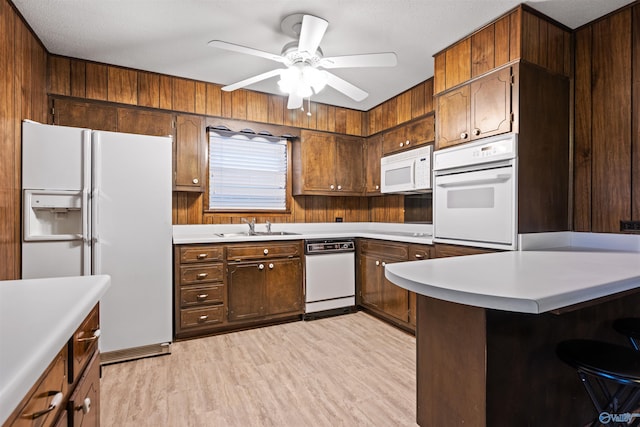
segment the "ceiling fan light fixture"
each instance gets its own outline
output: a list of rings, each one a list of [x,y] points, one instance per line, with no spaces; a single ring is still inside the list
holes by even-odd
[[[302,78],[306,85],[310,86],[315,94],[318,94],[326,86],[328,78],[325,72],[314,67],[308,66],[303,69],[302,74]]]

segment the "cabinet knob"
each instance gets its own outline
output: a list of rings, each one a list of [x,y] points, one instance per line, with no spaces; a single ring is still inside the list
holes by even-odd
[[[338,185],[337,188],[338,190],[342,190],[342,186],[340,185]]]
[[[402,143],[399,143],[399,146],[402,147],[404,146],[404,143],[400,142]]]
[[[406,140],[405,143],[405,145],[408,145],[406,146],[410,145],[410,140]]]
[[[274,265],[275,264],[271,263],[268,265],[269,269],[273,269],[274,267]]]
[[[199,316],[199,321],[201,321],[202,322],[207,320],[208,319],[208,315],[203,315]]]
[[[203,279],[207,277],[208,275],[208,273],[199,273],[197,276],[198,279]]]
[[[376,185],[375,188],[377,190],[379,190],[379,185]]]
[[[37,419],[50,412],[57,408],[62,403],[64,396],[62,392],[50,391],[46,394],[50,396],[53,395],[50,405],[45,409],[35,412],[21,415],[21,418],[25,418],[33,420]]]
[[[259,270],[263,270],[264,268],[264,264],[259,264],[258,268]]]
[[[387,263],[383,262],[381,264],[383,267],[387,265],[385,264]]]
[[[192,180],[193,184],[197,184],[199,183],[199,179],[197,178],[195,178]]]
[[[336,189],[335,188],[335,187],[332,183],[330,186],[331,191],[332,190]]]
[[[480,129],[476,128],[473,130],[473,134],[476,136],[480,135]]]
[[[80,405],[77,409],[82,411],[83,414],[86,414],[90,412],[91,408],[91,399],[88,397],[84,399],[82,405]]]
[[[380,265],[380,261],[376,260],[376,266],[379,266]]]
[[[466,132],[462,132],[460,135],[460,138],[463,139],[464,139],[468,138],[468,134]]]
[[[269,251],[266,247],[263,251],[264,255],[266,255],[270,252]]]

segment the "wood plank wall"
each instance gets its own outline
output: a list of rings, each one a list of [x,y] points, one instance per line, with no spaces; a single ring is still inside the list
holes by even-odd
[[[0,280],[20,279],[21,205],[21,122],[23,118],[39,121],[46,121],[46,68],[47,54],[41,43],[33,34],[7,0],[0,0],[0,57],[3,65],[0,75],[0,261]]]
[[[223,92],[220,85],[147,72],[52,55],[49,59],[49,95],[64,96],[128,106],[167,110],[173,113],[188,113],[239,120],[361,136],[368,136],[396,126],[433,111],[433,79],[429,79],[366,112],[311,102],[311,117],[298,110],[287,110],[285,97],[244,90]],[[383,222],[404,222],[403,196],[348,197],[299,196],[290,200],[290,212],[283,214],[240,213],[208,213],[204,211],[205,197],[200,194],[177,192],[173,196],[173,224],[198,224],[239,223],[242,217],[255,217],[258,222],[331,222],[339,218],[346,222],[372,221]]]

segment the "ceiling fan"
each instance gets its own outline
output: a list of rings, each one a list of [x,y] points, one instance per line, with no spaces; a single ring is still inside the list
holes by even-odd
[[[328,27],[328,21],[308,14],[294,14],[284,18],[280,26],[284,32],[299,39],[284,46],[280,55],[219,40],[209,41],[209,46],[235,52],[257,56],[284,64],[287,68],[278,68],[223,87],[222,90],[231,91],[280,75],[278,85],[283,92],[289,94],[287,108],[294,109],[302,107],[303,100],[319,92],[327,85],[359,102],[367,97],[368,93],[325,69],[369,67],[388,67],[397,65],[397,57],[393,52],[324,57],[319,45]]]

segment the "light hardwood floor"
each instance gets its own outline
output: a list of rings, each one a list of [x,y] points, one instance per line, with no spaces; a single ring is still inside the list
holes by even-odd
[[[303,321],[175,343],[170,355],[105,366],[101,383],[101,422],[103,427],[186,426],[276,426],[280,427],[319,426],[415,426],[416,409],[415,338],[362,312],[311,321]]]

